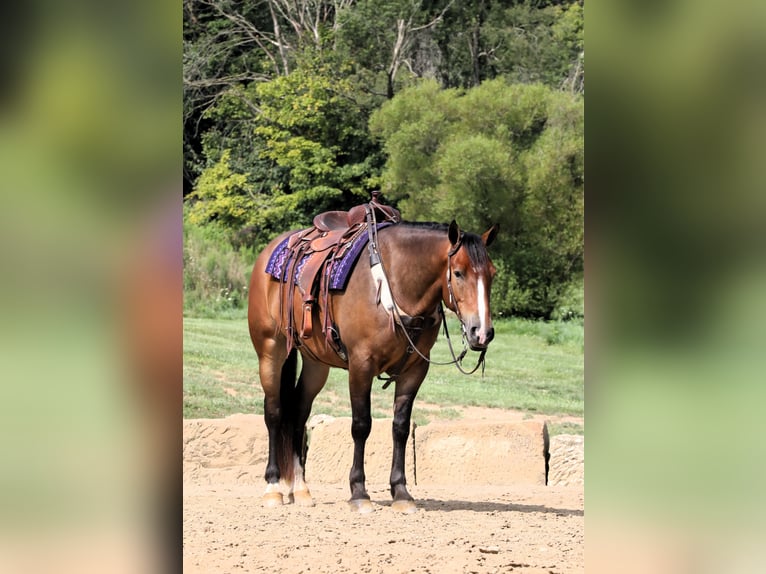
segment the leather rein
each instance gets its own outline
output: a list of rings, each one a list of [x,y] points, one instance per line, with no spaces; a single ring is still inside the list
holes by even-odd
[[[397,367],[403,366],[409,356],[414,352],[421,358],[430,364],[442,366],[454,364],[461,373],[468,375],[473,374],[481,365],[483,377],[484,372],[486,348],[482,350],[475,366],[469,371],[462,366],[462,361],[468,350],[465,325],[460,312],[457,299],[454,295],[452,285],[452,258],[459,250],[462,245],[463,233],[461,232],[458,240],[448,253],[447,285],[450,301],[453,305],[461,326],[463,349],[460,354],[456,356],[451,340],[442,301],[439,301],[438,310],[452,360],[444,362],[435,361],[420,352],[405,326],[405,322],[399,310],[400,308],[395,302],[391,311],[395,319],[394,323],[400,327],[408,343],[406,355]],[[386,281],[388,281],[382,258],[377,246],[377,229],[375,211],[375,197],[367,206],[368,244],[371,266],[379,264]],[[399,372],[386,378],[378,374],[378,379],[386,381],[382,388],[385,388],[398,377]],[[390,296],[393,300],[393,292]]]

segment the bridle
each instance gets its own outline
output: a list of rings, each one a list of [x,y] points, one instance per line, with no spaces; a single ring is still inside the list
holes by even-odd
[[[470,371],[466,371],[462,366],[462,360],[468,352],[466,326],[459,308],[457,297],[455,297],[452,285],[452,258],[461,248],[464,234],[461,232],[458,239],[448,253],[447,278],[447,286],[450,302],[454,307],[454,311],[460,323],[462,335],[463,350],[459,356],[455,356],[448,330],[442,302],[439,303],[439,312],[441,316],[444,328],[444,331],[453,360],[447,364],[454,364],[458,370],[464,374],[472,374],[481,366],[483,376],[485,364],[485,356],[487,348],[482,349],[476,365]]]
[[[454,295],[452,284],[452,257],[461,249],[464,234],[461,232],[458,239],[455,244],[448,253],[448,262],[446,279],[449,298],[449,302],[454,306],[454,310],[460,322],[464,336],[465,336],[465,326],[459,308],[457,299]]]
[[[399,326],[408,343],[407,353],[401,364],[405,363],[407,357],[414,352],[422,359],[430,364],[442,366],[454,364],[461,373],[468,375],[473,374],[481,365],[483,377],[484,372],[486,348],[481,350],[480,355],[475,366],[467,371],[461,364],[468,351],[466,328],[460,312],[457,299],[454,295],[452,284],[452,258],[461,248],[463,240],[463,233],[461,232],[458,239],[448,252],[447,287],[449,297],[461,326],[463,349],[460,354],[456,356],[450,337],[442,300],[439,301],[438,310],[443,326],[444,334],[453,360],[444,362],[434,361],[420,352],[405,326],[399,307],[394,301],[392,312],[395,320],[395,324]],[[387,277],[381,256],[377,246],[377,229],[374,204],[375,199],[367,206],[367,221],[369,237],[369,248],[371,264],[380,264],[383,275]],[[387,387],[399,374],[394,374],[387,378],[378,375],[379,379],[386,381],[382,388]],[[393,293],[390,294],[393,300]]]

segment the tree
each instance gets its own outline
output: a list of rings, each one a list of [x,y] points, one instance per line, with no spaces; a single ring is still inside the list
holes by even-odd
[[[205,155],[203,137],[208,130],[216,128],[218,120],[223,116],[219,113],[211,115],[210,110],[220,103],[222,98],[255,82],[269,81],[275,73],[267,54],[261,48],[259,37],[253,37],[243,23],[253,20],[253,27],[264,27],[269,24],[262,19],[262,12],[243,11],[236,19],[226,17],[218,8],[222,2],[216,4],[205,0],[184,0],[183,81],[184,195],[190,192],[196,179],[204,168],[220,160],[220,154],[210,158]],[[245,10],[252,4],[246,4],[241,10]]]
[[[456,216],[464,227],[483,230],[496,221],[502,227],[494,253],[502,271],[493,294],[495,309],[501,312],[549,318],[566,286],[582,271],[583,247],[583,110],[581,97],[553,90],[541,84],[510,84],[498,78],[468,90],[443,90],[432,80],[403,91],[374,114],[369,127],[381,139],[388,158],[382,178],[386,195],[396,199],[406,218],[446,221]]]
[[[436,47],[430,39],[429,33],[441,23],[446,12],[450,10],[454,0],[443,2],[429,3],[422,0],[395,0],[383,3],[372,0],[360,0],[350,9],[345,10],[340,16],[337,38],[337,44],[355,59],[364,70],[372,73],[373,77],[384,77],[385,95],[389,100],[395,94],[397,82],[401,82],[400,71],[405,67],[411,77],[434,77],[439,58],[434,52]],[[431,4],[428,8],[423,4]]]
[[[184,194],[187,198],[187,219],[203,224],[214,221],[241,244],[259,246],[284,229],[307,225],[318,210],[351,207],[378,188],[410,218],[448,220],[458,213],[464,226],[479,229],[498,219],[504,229],[498,242],[502,271],[495,294],[497,309],[529,315],[548,316],[564,285],[582,269],[582,95],[584,91],[583,0],[426,0],[254,0],[242,4],[230,0],[184,0]]]
[[[188,201],[194,203],[190,213],[196,221],[225,219],[232,228],[251,227],[255,242],[259,243],[288,228],[308,225],[316,211],[345,208],[367,198],[376,185],[382,159],[376,146],[369,136],[366,124],[370,111],[358,100],[355,86],[341,64],[326,60],[319,54],[307,50],[293,72],[266,83],[252,84],[245,89],[232,90],[207,112],[217,125],[204,136],[205,152],[208,158],[219,159],[205,170]],[[243,219],[231,218],[227,207],[234,204],[247,207],[248,216]],[[213,191],[228,186],[228,193],[225,210]],[[233,174],[237,174],[235,186],[231,185]]]
[[[504,6],[500,3],[494,5],[481,32],[482,41],[487,55],[488,76],[495,77],[501,74],[514,81],[525,83],[540,82],[558,89],[568,83],[571,90],[580,93],[584,91],[584,73],[583,6],[580,0],[562,2],[541,0],[525,0]]]
[[[309,50],[324,51],[327,38],[337,27],[336,16],[355,0],[256,0],[239,4],[231,0],[184,0],[184,49],[183,72],[184,98],[184,172],[185,194],[193,185],[193,181],[205,167],[220,160],[220,150],[211,158],[202,150],[204,135],[210,128],[237,137],[247,137],[219,111],[211,113],[211,108],[219,105],[222,98],[242,96],[251,84],[265,82],[291,74],[302,54]],[[240,154],[234,153],[231,160],[236,163]],[[221,129],[218,122],[229,124]]]

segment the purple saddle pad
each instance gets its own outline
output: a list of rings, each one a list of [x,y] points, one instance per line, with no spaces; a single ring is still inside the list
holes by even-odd
[[[368,244],[368,233],[362,233],[343,257],[330,263],[331,267],[329,275],[329,290],[344,290],[346,286],[351,273],[362,250]],[[282,282],[286,282],[290,256],[290,252],[287,245],[292,234],[281,241],[278,246],[274,249],[266,267],[266,272]],[[296,265],[295,274],[296,280],[307,257],[305,257]],[[377,225],[378,230],[393,224],[389,222],[384,222]]]

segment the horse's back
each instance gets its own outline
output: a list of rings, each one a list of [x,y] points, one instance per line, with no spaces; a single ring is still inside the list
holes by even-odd
[[[407,344],[400,338],[393,335],[393,320],[383,307],[376,302],[377,289],[371,272],[370,259],[363,250],[353,264],[344,289],[328,292],[328,301],[319,297],[313,309],[313,327],[311,337],[301,340],[301,346],[306,348],[312,356],[330,365],[347,368],[348,362],[338,356],[325,339],[324,326],[326,306],[331,307],[330,317],[333,330],[347,348],[349,356],[376,357],[375,363],[383,364],[389,362],[386,357],[400,354]],[[294,230],[282,234],[270,242],[255,261],[250,283],[248,313],[250,335],[256,349],[260,354],[265,346],[276,343],[286,346],[286,335],[282,316],[289,305],[287,301],[281,301],[282,294],[281,283],[270,275],[267,269],[272,253],[288,236],[301,230]],[[380,246],[387,261],[387,267],[402,267],[388,258],[398,257],[401,253],[394,253],[394,246],[401,243],[396,224],[379,230]],[[303,318],[302,304],[296,287],[293,320],[299,329]],[[396,284],[396,277],[389,277]]]

